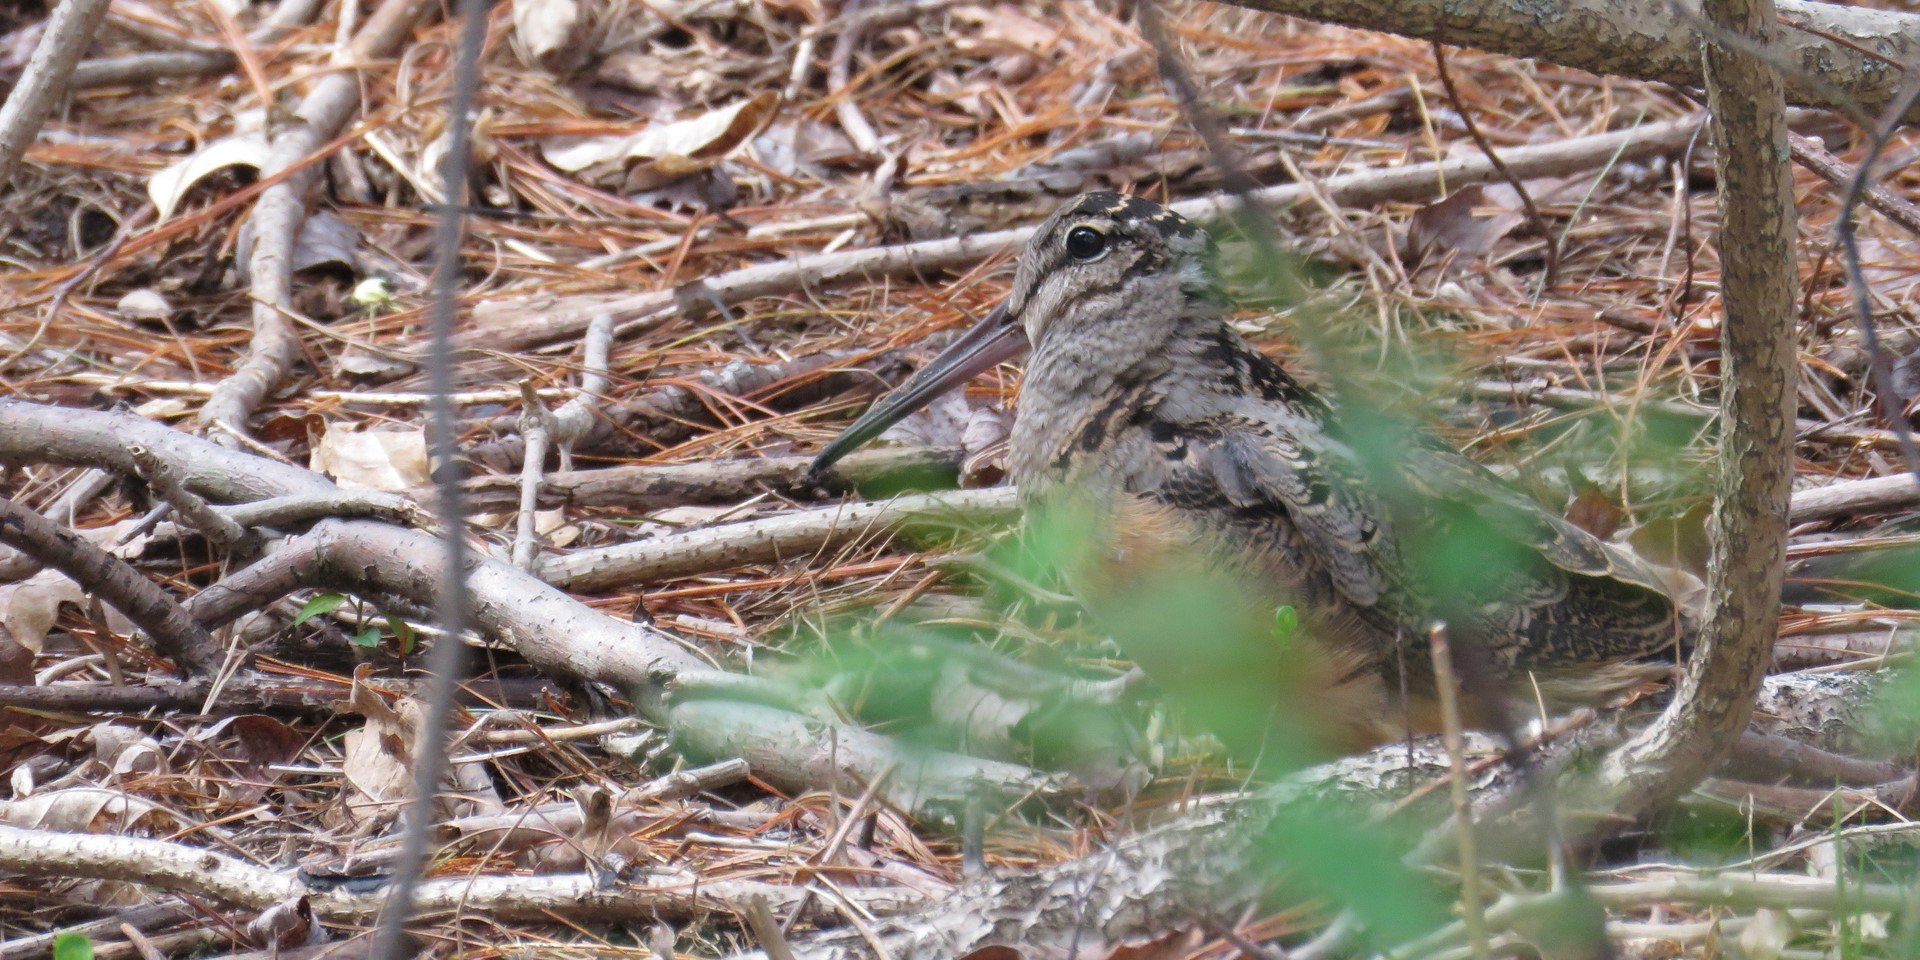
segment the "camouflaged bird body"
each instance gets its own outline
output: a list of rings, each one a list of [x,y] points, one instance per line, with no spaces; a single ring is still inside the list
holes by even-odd
[[[1135,259],[1109,284],[1060,293],[1035,337],[1010,443],[1010,473],[1031,506],[1040,507],[1066,491],[1117,505],[1102,570],[1080,573],[1074,588],[1090,599],[1148,589],[1162,551],[1198,551],[1264,592],[1261,604],[1296,606],[1336,661],[1393,676],[1403,664],[1416,685],[1427,682],[1428,627],[1444,621],[1458,648],[1472,644],[1505,677],[1535,680],[1553,701],[1592,701],[1648,676],[1635,662],[1668,654],[1694,630],[1653,569],[1631,554],[1579,530],[1460,454],[1431,440],[1417,440],[1367,460],[1345,440],[1334,410],[1228,328],[1222,306],[1208,283],[1135,283],[1152,271],[1190,273],[1176,232],[1172,252]],[[1016,280],[1015,314],[1048,293],[1035,243]]]

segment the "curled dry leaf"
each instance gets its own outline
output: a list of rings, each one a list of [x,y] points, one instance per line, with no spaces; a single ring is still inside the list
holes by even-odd
[[[579,66],[591,52],[591,48],[583,42],[584,24],[578,0],[514,0],[512,13],[515,51],[526,65],[564,72]]]
[[[1509,186],[1495,192],[1481,183],[1461,188],[1447,197],[1429,204],[1412,214],[1407,224],[1407,248],[1409,262],[1418,263],[1441,258],[1471,260],[1489,253],[1495,244],[1526,219],[1517,195]]]
[[[336,826],[366,826],[391,822],[410,793],[414,752],[425,713],[416,698],[402,696],[389,703],[368,685],[372,670],[364,663],[356,669],[347,711],[363,715],[367,723],[343,737],[343,775],[346,785],[342,808],[346,823],[335,821]],[[460,816],[504,811],[481,762],[452,763],[436,794],[449,799],[445,816]]]
[[[92,787],[73,787],[40,793],[24,798],[0,803],[0,823],[27,828],[59,831],[116,834],[169,832],[193,825],[152,801],[116,790]]]
[[[149,288],[138,288],[123,295],[116,304],[116,312],[127,319],[144,321],[163,322],[172,317],[173,309],[168,300],[160,293]]]
[[[93,761],[110,773],[112,779],[122,779],[129,776],[161,773],[167,770],[166,752],[158,742],[141,730],[108,722],[97,724],[86,731],[81,739],[90,745],[94,752]]]
[[[274,951],[328,942],[329,938],[325,926],[315,923],[309,898],[302,895],[276,904],[263,911],[246,925],[247,933],[253,942]]]
[[[211,142],[195,153],[156,172],[148,181],[148,192],[157,210],[157,218],[163,221],[168,218],[194,184],[211,174],[232,166],[246,166],[258,169],[265,166],[271,148],[265,132],[254,131],[234,135]]]
[[[343,808],[352,825],[378,824],[393,820],[406,797],[411,779],[412,747],[422,719],[420,706],[410,698],[401,697],[390,707],[384,698],[365,684],[371,670],[364,664],[356,670],[347,710],[365,717],[365,725],[344,734],[342,771],[346,786]]]
[[[344,488],[400,492],[426,485],[431,477],[424,431],[417,429],[360,429],[338,422],[329,422],[310,453],[310,468],[335,480]]]
[[[8,632],[16,643],[35,655],[42,651],[46,635],[56,620],[61,604],[71,604],[80,609],[85,609],[86,597],[79,585],[61,573],[51,570],[43,570],[24,580],[0,585],[0,628]]]
[[[542,145],[546,160],[561,170],[595,181],[617,181],[628,193],[645,190],[698,171],[725,157],[765,127],[778,112],[779,96],[769,91],[686,120],[651,124],[637,133],[620,136],[556,138]]]

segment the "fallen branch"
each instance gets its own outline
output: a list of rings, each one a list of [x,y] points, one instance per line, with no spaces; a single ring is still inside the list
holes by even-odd
[[[316,916],[331,920],[363,920],[377,916],[388,898],[385,888],[362,892],[312,890],[291,872],[274,871],[213,850],[139,837],[41,831],[0,825],[0,869],[12,874],[41,877],[110,879],[200,897],[257,911],[304,895]],[[630,918],[637,915],[693,916],[715,911],[732,912],[755,896],[787,909],[800,904],[801,888],[754,880],[705,878],[665,872],[613,883],[590,873],[545,876],[489,875],[427,881],[420,886],[416,903],[420,912],[440,914],[464,911],[506,917]],[[841,886],[840,892],[865,910],[890,914],[918,904],[924,899],[911,889]],[[818,918],[834,915],[825,905],[816,908]]]
[[[1549,13],[1526,0],[1490,0],[1465,6],[1445,0],[1392,0],[1357,4],[1342,0],[1226,0],[1238,6],[1563,65],[1587,71],[1695,88],[1704,85],[1701,52],[1703,43],[1698,0],[1558,0]],[[1888,103],[1899,89],[1905,65],[1920,59],[1920,15],[1854,7],[1814,0],[1778,0],[1779,26],[1770,45],[1770,58],[1784,75],[1786,95],[1795,103],[1841,110],[1874,110]]]
[[[1853,515],[1891,512],[1911,507],[1920,502],[1920,481],[1907,472],[1895,475],[1837,482],[1796,492],[1792,504],[1791,519],[1795,523]]]
[[[789,261],[742,268],[699,281],[703,292],[725,304],[838,282],[930,273],[980,262],[1024,245],[1038,225],[929,241],[798,257]],[[579,335],[596,313],[614,316],[617,330],[665,319],[681,311],[681,302],[697,302],[679,289],[631,294],[583,296],[556,301],[550,296],[494,301],[474,308],[474,330],[456,343],[462,350],[520,350]],[[1693,138],[1702,120],[1697,115],[1509,151],[1502,158],[1515,176],[1565,175],[1571,171],[1683,150]],[[1352,207],[1429,198],[1464,185],[1498,179],[1502,174],[1482,155],[1332,176],[1313,186],[1330,202]],[[1226,194],[1175,202],[1171,208],[1190,219],[1208,222],[1224,214],[1230,204]],[[1283,208],[1309,200],[1314,191],[1297,183],[1255,191],[1254,197],[1271,208]]]
[[[246,358],[221,382],[198,413],[198,422],[205,428],[246,436],[248,417],[284,379],[301,356],[301,343],[291,321],[294,248],[305,213],[306,196],[322,169],[306,160],[339,132],[360,106],[361,79],[355,69],[391,56],[410,34],[414,24],[435,4],[427,0],[385,0],[337,59],[352,69],[331,70],[320,75],[294,112],[295,120],[273,138],[268,158],[261,168],[262,179],[292,168],[293,174],[263,191],[248,218],[253,245],[247,255],[251,280],[253,334]]]
[[[61,0],[50,12],[44,30],[25,67],[0,108],[0,189],[9,184],[28,145],[34,141],[51,110],[67,91],[71,75],[94,34],[109,4],[108,0]]]
[[[580,592],[604,591],[637,582],[652,582],[716,570],[783,560],[827,550],[867,537],[890,534],[913,522],[935,520],[944,515],[971,523],[1006,524],[1018,516],[1017,492],[1010,487],[905,496],[888,501],[849,504],[804,511],[552,557],[539,566],[542,581]]]
[[[1652,726],[1606,758],[1597,776],[1598,797],[1615,816],[1632,819],[1701,780],[1746,726],[1771,660],[1780,606],[1792,480],[1797,371],[1794,336],[1796,215],[1780,71],[1742,44],[1768,48],[1778,36],[1772,0],[1707,0],[1708,19],[1742,45],[1716,38],[1706,46],[1708,100],[1714,117],[1719,184],[1723,363],[1718,472],[1709,533],[1708,606],[1699,638],[1672,700]]]
[[[74,580],[88,593],[113,606],[149,636],[158,652],[174,660],[184,673],[204,679],[218,674],[226,659],[225,651],[178,603],[133,567],[13,500],[0,500],[0,540]]]

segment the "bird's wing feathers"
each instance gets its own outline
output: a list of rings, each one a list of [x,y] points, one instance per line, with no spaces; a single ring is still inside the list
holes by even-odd
[[[1648,563],[1630,551],[1606,542],[1542,507],[1538,502],[1456,451],[1425,444],[1409,457],[1404,472],[1410,493],[1424,500],[1465,505],[1482,524],[1519,545],[1530,549],[1558,569],[1576,575],[1612,579],[1666,594],[1665,581]]]
[[[1109,462],[1127,464],[1122,486],[1176,507],[1221,513],[1245,523],[1277,518],[1291,528],[1343,599],[1356,607],[1371,607],[1393,594],[1398,566],[1383,512],[1356,471],[1353,456],[1337,440],[1316,429],[1296,429],[1239,414],[1220,414],[1198,422],[1181,422],[1175,430],[1137,432],[1119,442],[1136,449],[1115,451]]]
[[[1542,508],[1537,502],[1455,451],[1417,442],[1371,466],[1311,411],[1260,401],[1165,433],[1178,439],[1157,444],[1156,456],[1121,457],[1157,475],[1131,477],[1130,487],[1186,506],[1219,506],[1243,516],[1281,510],[1338,592],[1355,607],[1372,607],[1395,595],[1416,596],[1434,589],[1426,577],[1414,575],[1401,551],[1416,543],[1430,548],[1451,538],[1496,538],[1502,543],[1485,545],[1488,557],[1524,555],[1546,561],[1502,564],[1493,559],[1469,591],[1488,601],[1525,606],[1557,603],[1567,596],[1566,575],[1610,579],[1665,595],[1664,582],[1650,566],[1626,550],[1608,544]],[[1370,471],[1392,470],[1392,476],[1380,477]]]

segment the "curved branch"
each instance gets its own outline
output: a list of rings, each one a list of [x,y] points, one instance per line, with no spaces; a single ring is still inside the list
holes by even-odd
[[[17,502],[0,499],[0,540],[78,582],[86,591],[119,610],[151,638],[158,651],[175,661],[187,673],[201,678],[216,675],[225,661],[225,650],[171,597],[125,562]]]

